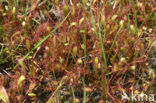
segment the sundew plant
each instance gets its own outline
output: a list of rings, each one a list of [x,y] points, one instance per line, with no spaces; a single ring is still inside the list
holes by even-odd
[[[156,84],[155,80],[156,64],[156,4],[155,0],[0,0],[0,103],[121,103],[140,102],[155,102]]]

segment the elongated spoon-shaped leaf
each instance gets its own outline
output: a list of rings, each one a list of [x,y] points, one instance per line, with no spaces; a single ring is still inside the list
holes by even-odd
[[[31,55],[29,54],[31,53],[36,49],[46,40],[50,37],[53,33],[54,32],[62,25],[60,24],[63,24],[71,12],[69,12],[67,16],[63,19],[63,21],[56,26],[51,32],[39,41],[39,43],[37,43],[37,45],[29,52],[22,58],[24,60],[27,56]]]
[[[9,100],[8,94],[7,93],[5,89],[1,84],[0,86],[0,100],[1,100],[5,103],[10,103]]]
[[[61,80],[58,86],[49,99],[46,103],[56,103],[56,99],[57,100],[55,95],[56,93],[63,85],[68,78],[67,76],[64,76]]]

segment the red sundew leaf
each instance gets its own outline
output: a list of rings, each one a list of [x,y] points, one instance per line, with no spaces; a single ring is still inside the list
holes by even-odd
[[[34,18],[39,17],[39,13],[38,10],[35,10],[33,14],[33,16]]]
[[[126,90],[119,85],[118,86],[118,90],[121,92],[125,92]]]
[[[36,8],[38,4],[38,0],[33,0],[33,5],[32,3],[31,11],[34,11]]]
[[[115,63],[113,69],[113,73],[118,71],[120,68],[119,69],[118,64]]]
[[[32,91],[36,86],[36,82],[32,81],[31,82],[29,86],[29,90],[28,88],[27,94],[31,92],[32,92]]]
[[[28,24],[30,20],[30,19],[33,15],[32,16],[32,12],[36,10],[38,4],[38,0],[33,0],[31,8],[30,13],[26,21]]]
[[[41,25],[38,29],[36,34],[38,35],[35,35],[35,40],[38,40],[41,33],[45,28],[47,24],[46,22],[42,24]]]
[[[27,0],[22,0],[22,3],[25,3],[26,1]]]
[[[141,63],[145,62],[148,58],[145,57],[147,56],[144,57],[136,58],[136,60],[130,64],[137,63]]]
[[[40,34],[43,30],[45,27],[47,23],[43,23],[39,28],[37,32],[37,34]]]
[[[147,49],[146,48],[146,53],[149,53],[153,46],[156,45],[156,40],[153,40],[149,41],[149,43]]]

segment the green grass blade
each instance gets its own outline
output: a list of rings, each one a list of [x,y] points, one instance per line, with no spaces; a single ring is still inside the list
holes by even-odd
[[[92,0],[90,0],[90,7],[91,19],[92,24],[94,29],[95,35],[97,38],[97,32],[95,24],[95,22],[92,9]]]
[[[87,61],[87,57],[86,44],[86,30],[84,33],[84,47],[85,45],[84,50],[84,62],[86,65]]]
[[[41,39],[39,43],[30,51],[25,55],[23,56],[22,60],[24,60],[26,58],[36,49],[46,40],[50,37],[53,33],[54,32],[62,25],[60,24],[63,24],[68,17],[71,12],[71,10],[66,17],[62,20],[62,22],[57,25],[48,35]],[[20,64],[18,64],[12,69],[14,69]]]
[[[73,87],[71,86],[72,93],[73,97],[73,103],[76,103],[74,91]]]
[[[99,30],[99,35],[101,43],[102,51],[104,62],[105,66],[102,70],[102,75],[103,73],[102,77],[103,79],[102,80],[104,88],[105,96],[104,96],[106,100],[108,100],[107,91],[105,80],[105,72],[104,68],[107,68],[107,62],[105,50],[104,44],[105,36],[105,30],[104,33],[104,39],[102,36],[102,24],[101,26],[102,19],[100,22],[100,12],[98,7],[98,22],[99,26],[98,24]],[[106,8],[104,8],[102,12],[104,12],[104,9]],[[103,13],[103,15],[104,15],[104,14]],[[104,24],[104,26],[105,26],[105,25]]]
[[[137,12],[135,6],[135,1],[133,0],[133,5],[134,15],[134,19],[136,32],[137,32],[138,27],[137,26],[138,22],[137,24]]]
[[[119,29],[120,30],[118,30],[116,35],[114,39],[112,44],[108,53],[107,62],[109,58],[112,50],[114,46],[118,36],[122,28],[121,26]]]
[[[82,81],[84,89],[83,92],[83,103],[86,103],[86,93],[85,86],[85,82],[84,77],[82,77]]]
[[[140,26],[141,28],[143,26],[147,19],[149,19],[152,15],[152,14],[156,12],[156,8],[152,10],[153,11],[149,13],[151,14],[148,14],[145,18],[145,19]]]

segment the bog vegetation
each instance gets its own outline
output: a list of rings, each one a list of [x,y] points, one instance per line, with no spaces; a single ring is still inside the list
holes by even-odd
[[[120,102],[126,103],[127,99],[121,101],[123,92],[130,93],[134,91],[135,94],[140,93],[149,94],[154,93],[155,71],[150,66],[150,58],[152,54],[152,49],[156,42],[155,33],[156,35],[156,4],[155,0],[1,0],[0,3],[0,102],[5,103],[122,103]]]

